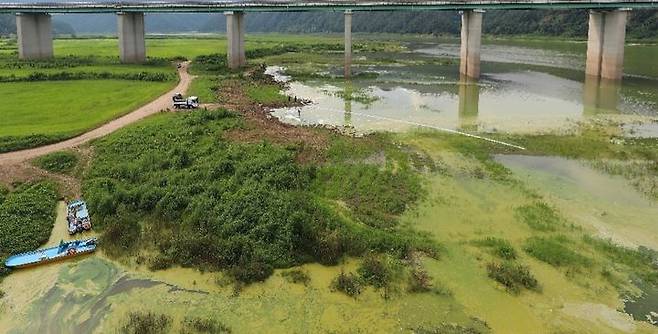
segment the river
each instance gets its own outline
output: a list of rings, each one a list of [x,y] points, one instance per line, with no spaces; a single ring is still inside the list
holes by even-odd
[[[532,271],[541,279],[543,293],[526,293],[515,296],[496,286],[487,276],[480,250],[468,244],[474,238],[503,233],[516,244],[528,235],[527,228],[508,223],[514,220],[514,205],[527,202],[527,193],[512,185],[464,177],[478,166],[473,159],[440,150],[440,143],[407,135],[447,168],[449,174],[433,175],[427,179],[428,198],[404,215],[401,220],[431,234],[445,246],[445,255],[439,260],[422,260],[437,286],[446,288],[447,293],[410,294],[400,293],[385,299],[379,291],[368,289],[356,299],[329,290],[330,282],[339,272],[356,268],[356,260],[348,259],[337,267],[309,264],[298,267],[312,278],[307,285],[290,283],[278,271],[263,283],[252,284],[236,294],[231,286],[223,285],[223,274],[176,268],[153,272],[131,260],[123,264],[107,258],[101,251],[87,257],[14,272],[0,284],[7,295],[0,300],[0,333],[115,333],[130,311],[149,311],[168,314],[173,318],[173,331],[180,330],[180,321],[190,315],[219,320],[237,333],[408,333],[417,328],[450,328],[450,324],[499,333],[658,333],[643,317],[658,311],[657,293],[647,287],[645,295],[627,304],[597,276],[581,278],[574,283],[570,277],[538,261],[527,260]],[[301,81],[284,76],[285,67],[270,67],[267,71],[290,83],[286,94],[313,101],[308,106],[274,110],[272,114],[287,123],[309,125],[320,124],[337,126],[351,132],[396,131],[404,137],[407,130],[419,128],[457,131],[484,136],[497,132],[524,133],[577,133],[582,124],[608,122],[623,137],[655,137],[658,133],[658,47],[654,45],[627,45],[627,75],[621,84],[583,80],[584,44],[580,42],[534,41],[492,41],[483,43],[483,77],[478,83],[460,78],[455,60],[459,46],[452,40],[408,42],[404,53],[391,55],[409,61],[402,66],[394,64],[355,65],[355,73],[375,73],[348,81],[313,78]],[[646,246],[658,250],[657,205],[620,178],[601,173],[585,162],[553,157],[502,155],[495,158],[513,172],[516,177],[556,205],[570,219],[587,231],[629,246]],[[66,239],[63,203],[49,245]],[[442,66],[431,61],[443,58],[454,60]],[[370,54],[356,54],[363,64]]]

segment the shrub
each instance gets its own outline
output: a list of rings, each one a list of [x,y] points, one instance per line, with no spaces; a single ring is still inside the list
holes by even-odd
[[[282,278],[283,277],[289,282],[293,283],[306,285],[310,282],[310,278],[307,272],[304,271],[299,269],[292,269],[294,270],[285,271],[281,273]]]
[[[78,162],[78,157],[75,153],[68,151],[60,151],[45,155],[40,157],[34,160],[35,165],[41,168],[51,172],[60,173],[70,173],[77,164]]]
[[[334,291],[339,291],[349,296],[355,297],[361,293],[362,289],[362,284],[358,276],[352,273],[346,274],[342,271],[332,282],[331,285],[331,289]]]
[[[128,334],[158,334],[168,332],[172,322],[172,318],[164,314],[158,314],[150,312],[145,313],[141,312],[130,312],[128,315],[128,320],[121,328],[121,333]]]
[[[22,185],[12,192],[7,194],[5,199],[0,205],[0,251],[0,259],[13,254],[33,250],[37,248],[48,240],[54,224],[57,195],[54,184],[46,182]]]
[[[207,319],[195,317],[186,317],[181,324],[181,334],[203,334],[201,333],[215,334],[232,333],[232,331],[229,327],[222,323],[216,320],[211,319]]]
[[[567,242],[564,238],[558,237],[532,237],[527,240],[524,249],[528,254],[542,261],[557,267],[566,266],[587,266],[592,263],[590,259],[570,249],[565,243]]]
[[[393,280],[396,274],[397,264],[393,262],[390,258],[380,255],[368,254],[370,255],[365,256],[360,266],[357,271],[360,276],[362,281],[366,284],[374,286],[376,288],[382,288],[388,286]]]
[[[533,204],[519,207],[516,210],[517,219],[519,219],[533,229],[539,231],[554,231],[563,223],[561,218],[556,214],[553,208],[542,202],[538,202]]]
[[[413,268],[410,273],[408,283],[408,291],[414,293],[428,292],[432,290],[433,287],[432,282],[432,278],[427,272],[427,271],[421,268]]]
[[[516,259],[517,255],[516,251],[513,247],[507,240],[499,238],[493,237],[487,237],[481,240],[475,241],[475,244],[479,246],[490,248],[494,254],[502,259],[508,260],[512,260]]]
[[[488,276],[505,286],[508,291],[519,294],[521,287],[532,290],[538,290],[539,286],[537,281],[530,272],[528,267],[520,264],[516,264],[509,262],[504,262],[500,263],[491,263],[487,264],[487,268]]]
[[[225,130],[232,129],[241,124],[235,115],[224,110],[214,111],[201,110],[193,113],[163,114],[103,138],[95,142],[95,157],[83,183],[83,190],[102,240],[113,257],[133,253],[139,245],[142,225],[153,245],[161,250],[166,249],[174,264],[228,271],[231,276],[244,283],[259,281],[269,277],[275,268],[286,268],[312,261],[334,265],[345,255],[358,256],[370,251],[401,257],[413,250],[421,250],[436,257],[439,249],[429,235],[397,227],[396,217],[420,196],[420,181],[399,164],[395,173],[377,168],[365,168],[360,164],[345,164],[334,171],[327,171],[320,178],[317,165],[302,165],[296,161],[297,150],[268,143],[242,143],[222,139]],[[368,225],[361,224],[342,212],[345,208],[337,208],[336,201],[345,199]],[[342,174],[358,183],[358,190],[341,179]],[[393,147],[388,138],[378,138],[382,146]],[[386,223],[376,224],[380,216],[386,218]],[[397,155],[405,155],[398,148]]]

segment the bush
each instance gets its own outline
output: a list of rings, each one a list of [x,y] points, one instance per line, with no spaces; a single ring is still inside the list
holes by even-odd
[[[509,260],[513,260],[517,258],[517,254],[515,249],[513,247],[507,240],[499,238],[493,237],[487,237],[481,240],[475,241],[476,245],[489,248],[493,251],[494,254],[502,259]]]
[[[41,168],[51,172],[60,173],[70,173],[77,164],[78,162],[78,157],[75,153],[68,151],[60,151],[45,155],[40,157],[34,160],[35,165]]]
[[[121,333],[128,334],[158,334],[167,332],[171,326],[172,318],[164,314],[158,314],[150,312],[145,313],[141,312],[130,312],[128,315],[128,320],[121,328]]]
[[[201,333],[215,334],[232,333],[232,331],[229,327],[218,321],[211,319],[206,319],[195,317],[186,317],[181,324],[181,334],[203,334]]]
[[[509,262],[504,262],[500,263],[488,263],[487,268],[488,276],[505,286],[508,291],[519,294],[521,287],[532,290],[538,290],[539,288],[538,282],[530,272],[528,267],[520,264],[516,264]]]
[[[395,227],[396,217],[420,196],[420,182],[398,164],[396,173],[375,168],[364,168],[361,164],[343,165],[340,170],[318,176],[318,166],[297,163],[297,149],[268,143],[242,143],[222,139],[224,131],[242,125],[235,115],[224,110],[214,111],[200,110],[193,113],[163,114],[101,139],[95,143],[95,157],[83,183],[83,190],[104,244],[112,256],[131,254],[139,245],[142,224],[154,247],[167,251],[167,256],[177,265],[228,271],[231,276],[244,283],[259,281],[269,277],[275,268],[287,268],[311,261],[334,265],[345,255],[357,256],[372,251],[400,257],[414,250],[421,250],[432,256],[438,255],[438,248],[429,235]],[[384,217],[388,223],[364,225],[343,214],[335,203],[346,198],[350,199],[351,206],[363,220],[371,221]],[[359,183],[358,190],[343,194],[339,190],[353,188],[340,178],[342,174]],[[392,146],[386,138],[380,138],[381,145]]]
[[[432,282],[432,278],[427,272],[427,271],[421,268],[413,268],[410,273],[408,283],[408,291],[414,293],[428,292],[432,290],[433,286]]]
[[[549,237],[545,238],[541,237],[532,237],[527,240],[524,249],[528,254],[542,261],[557,267],[568,266],[587,266],[591,264],[591,260],[588,258],[570,249],[566,244],[568,241],[561,237]]]
[[[57,201],[57,194],[54,184],[46,182],[32,184],[24,184],[12,192],[7,194],[5,199],[0,205],[0,251],[0,259],[16,253],[34,250],[47,241],[51,233],[55,219],[55,212]]]
[[[285,278],[288,282],[299,284],[307,285],[310,281],[310,278],[307,272],[298,269],[294,269],[294,270],[285,271],[281,273],[281,276]]]
[[[562,220],[555,212],[553,208],[542,202],[538,202],[531,205],[527,205],[519,207],[516,210],[517,219],[519,219],[533,229],[539,231],[555,231],[559,226],[563,224]]]
[[[383,288],[388,286],[395,278],[397,269],[397,264],[393,262],[393,260],[384,256],[378,255],[370,254],[365,256],[360,266],[357,271],[360,276],[362,281],[366,284],[374,286],[376,288]]]
[[[355,297],[361,293],[362,289],[362,284],[358,276],[352,273],[346,274],[342,272],[332,281],[331,286],[332,291],[339,291],[351,297]]]

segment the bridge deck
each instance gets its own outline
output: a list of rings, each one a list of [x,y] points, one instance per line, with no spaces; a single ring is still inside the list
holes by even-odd
[[[582,0],[481,0],[477,1],[461,0],[431,1],[412,0],[384,1],[359,1],[331,0],[300,1],[286,0],[252,0],[242,1],[228,0],[226,1],[182,1],[170,2],[166,1],[142,2],[61,2],[9,3],[0,3],[0,13],[36,12],[59,13],[112,13],[121,11],[128,12],[195,12],[256,11],[342,11],[346,10],[361,11],[384,11],[453,10],[462,10],[475,9],[492,10],[503,9],[510,10],[533,9],[575,9],[658,8],[658,0],[602,0],[598,1]]]

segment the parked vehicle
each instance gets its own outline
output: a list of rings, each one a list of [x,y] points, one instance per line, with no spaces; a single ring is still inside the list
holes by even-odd
[[[78,199],[68,203],[67,208],[67,215],[68,231],[70,235],[83,231],[90,230],[92,226],[87,208],[86,203],[80,199]]]
[[[97,238],[91,238],[89,239],[69,241],[67,242],[61,241],[59,246],[36,250],[11,256],[5,261],[5,266],[11,268],[22,268],[57,261],[85,254],[95,251],[97,244]]]
[[[180,108],[189,109],[195,109],[199,107],[199,101],[198,97],[194,96],[191,96],[187,98],[184,98],[182,94],[178,93],[172,97],[173,103],[173,107],[176,109],[182,109]]]

